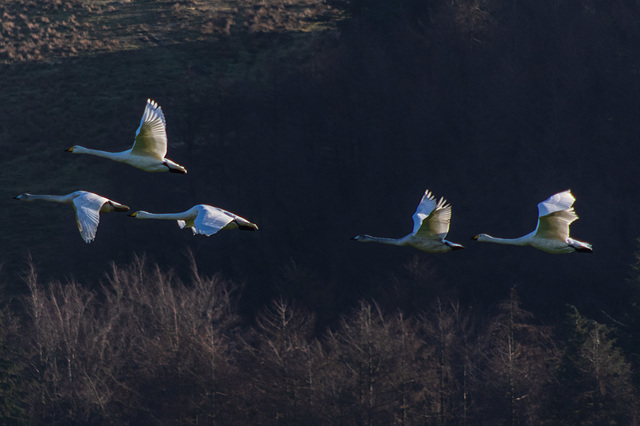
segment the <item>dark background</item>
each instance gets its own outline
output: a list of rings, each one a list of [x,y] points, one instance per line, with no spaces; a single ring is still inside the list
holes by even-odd
[[[97,284],[110,262],[125,263],[141,253],[182,275],[191,250],[202,273],[218,273],[244,286],[241,308],[249,316],[277,294],[294,298],[330,322],[363,297],[380,299],[389,306],[415,311],[441,293],[457,296],[467,305],[490,305],[518,284],[525,306],[553,320],[569,302],[592,314],[623,311],[628,301],[626,280],[640,231],[635,220],[638,195],[639,10],[634,2],[484,2],[480,8],[464,2],[308,2],[256,5],[228,2],[236,8],[222,12],[209,2],[53,2],[38,10],[25,1],[1,6],[12,19],[13,43],[4,40],[0,84],[0,125],[4,277],[9,293],[24,290],[19,278],[30,255],[42,275],[54,278],[73,277]],[[258,233],[227,232],[206,239],[180,230],[173,222],[137,221],[120,214],[102,215],[96,241],[88,246],[79,238],[70,206],[20,203],[10,198],[21,192],[63,194],[80,189],[96,192],[140,211],[179,212],[201,202],[225,208],[259,224]],[[479,232],[506,237],[522,236],[535,228],[537,203],[568,187],[574,192],[579,220],[572,225],[571,236],[594,245],[594,254],[549,255],[532,249],[478,244],[468,239]],[[169,142],[168,158],[188,167],[188,175],[152,174],[99,158],[66,154],[63,149],[75,144],[114,152],[130,147],[147,98],[157,100],[166,114]],[[454,205],[449,239],[466,245],[467,250],[437,256],[406,248],[357,244],[349,239],[359,233],[400,238],[412,229],[411,215],[426,188]],[[40,29],[43,14],[49,17],[52,36]]]

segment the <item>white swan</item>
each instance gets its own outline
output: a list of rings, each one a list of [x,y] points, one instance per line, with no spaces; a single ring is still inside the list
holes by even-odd
[[[76,220],[79,231],[85,242],[89,243],[95,239],[96,234],[99,222],[99,212],[111,212],[116,211],[121,212],[128,211],[129,207],[91,192],[83,191],[76,191],[66,195],[36,195],[27,193],[23,193],[13,198],[25,201],[40,200],[72,204],[76,213]]]
[[[451,214],[451,206],[442,198],[437,202],[430,191],[426,190],[424,195],[413,216],[414,225],[412,233],[398,239],[375,237],[364,234],[353,237],[352,239],[361,242],[375,242],[401,246],[408,245],[427,252],[439,253],[453,250],[464,249],[462,245],[450,242],[445,239],[450,226]]]
[[[149,172],[168,172],[186,174],[187,170],[182,166],[166,158],[167,146],[166,124],[162,109],[152,100],[148,99],[132,149],[120,152],[109,152],[91,149],[76,145],[65,150],[75,154],[88,154],[106,158],[116,161],[125,163]]]
[[[536,229],[532,232],[522,237],[513,239],[506,239],[496,238],[486,234],[479,234],[472,238],[478,241],[524,246],[528,245],[543,251],[555,254],[577,252],[592,253],[592,244],[575,240],[569,237],[569,225],[579,218],[572,207],[575,199],[569,189],[556,194],[538,204],[538,221]]]
[[[143,211],[134,212],[130,216],[139,219],[154,219],[177,220],[178,224],[181,229],[186,227],[191,228],[193,234],[202,234],[210,236],[224,229],[237,229],[254,231],[259,229],[257,225],[235,214],[214,206],[199,204],[184,212],[171,214],[156,214]]]

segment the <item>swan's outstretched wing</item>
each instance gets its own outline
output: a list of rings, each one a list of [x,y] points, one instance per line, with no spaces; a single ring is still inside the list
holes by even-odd
[[[77,225],[80,233],[85,242],[89,243],[95,239],[96,234],[99,222],[99,214],[101,207],[109,200],[105,198],[93,193],[83,191],[79,191],[79,195],[73,199],[73,204],[76,214]]]
[[[538,204],[538,216],[541,217],[558,211],[570,209],[575,201],[575,199],[570,190],[567,190],[556,194],[550,197],[546,200]]]
[[[535,232],[536,237],[566,241],[569,236],[569,225],[578,218],[573,208],[569,208],[571,209],[558,211],[542,217],[538,218],[538,225]]]
[[[139,128],[137,130],[134,144],[132,150],[133,154],[153,157],[162,160],[165,156],[167,152],[167,140],[165,119],[161,108],[155,101],[148,99],[141,121]]]
[[[538,223],[535,232],[536,237],[565,241],[569,236],[569,227],[571,223],[579,219],[572,206],[575,200],[569,189],[552,196],[546,200],[538,204]]]
[[[194,220],[194,225],[195,233],[203,234],[207,236],[213,235],[222,229],[235,219],[234,215],[221,209],[207,205],[197,205],[198,214]]]
[[[422,238],[439,239],[445,238],[449,230],[451,215],[451,206],[442,198],[436,202],[431,192],[427,189],[416,211],[413,216],[414,225],[413,234]]]

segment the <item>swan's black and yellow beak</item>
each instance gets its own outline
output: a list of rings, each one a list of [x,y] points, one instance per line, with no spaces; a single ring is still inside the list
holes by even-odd
[[[65,152],[73,152],[75,147],[71,147],[66,149],[65,148]]]
[[[476,235],[471,238],[473,240],[477,240],[479,239],[479,235]]]
[[[138,212],[134,212],[134,213],[128,215],[128,216],[136,218],[134,217],[136,217]]]

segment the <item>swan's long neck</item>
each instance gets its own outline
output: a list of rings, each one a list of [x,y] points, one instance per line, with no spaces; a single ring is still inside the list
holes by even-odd
[[[185,220],[185,213],[176,213],[158,214],[141,211],[136,213],[135,217],[139,219],[150,219],[171,220]]]
[[[366,234],[358,237],[357,240],[361,242],[373,242],[391,245],[402,246],[407,244],[406,237],[397,239],[392,238],[378,237],[367,235]]]
[[[512,245],[525,246],[530,244],[530,235],[526,235],[522,237],[518,238],[511,239],[499,238],[484,234],[480,234],[477,239],[480,242],[488,242],[507,245]]]
[[[24,199],[28,201],[37,200],[42,200],[61,203],[70,203],[73,199],[72,194],[64,195],[46,195],[30,194]]]
[[[83,146],[74,146],[72,153],[77,154],[87,154],[105,158],[110,159],[116,161],[121,161],[121,157],[122,153],[120,152],[110,152],[82,147]]]

